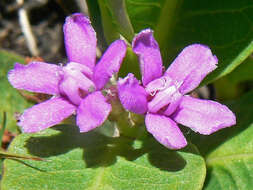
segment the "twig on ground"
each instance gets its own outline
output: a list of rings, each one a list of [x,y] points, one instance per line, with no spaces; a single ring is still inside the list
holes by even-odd
[[[28,16],[27,11],[25,8],[21,7],[18,11],[19,21],[21,28],[22,31],[24,35],[27,42],[27,45],[29,50],[32,55],[33,56],[37,56],[39,55],[39,51],[36,42],[36,40],[33,34],[29,20]],[[24,4],[24,0],[16,0],[17,4],[21,6]]]

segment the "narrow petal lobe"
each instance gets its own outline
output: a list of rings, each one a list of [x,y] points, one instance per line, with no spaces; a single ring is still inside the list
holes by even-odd
[[[228,109],[229,108],[224,105],[220,104],[217,102],[208,100],[204,100],[193,98],[189,96],[184,96],[181,101],[179,106],[176,112],[172,116],[173,119],[177,122],[190,128],[195,131],[200,133],[201,134],[208,135],[217,131],[223,128],[231,126],[235,124],[236,120],[235,116],[232,111]]]
[[[179,91],[183,94],[185,94],[191,91],[197,87],[206,75],[212,71],[217,67],[216,65],[218,62],[217,58],[212,53],[210,49],[206,46],[198,44],[194,44],[189,46],[183,49],[183,50],[177,57],[169,67],[166,72],[165,75],[167,75],[172,78],[174,82],[180,85]]]
[[[95,65],[96,53],[96,34],[94,30],[91,25],[90,21],[87,17],[82,14],[78,13],[76,13],[66,18],[66,20],[63,29],[64,33],[64,37],[66,52],[70,63],[71,62],[75,62],[86,65],[88,67],[92,69],[93,69],[94,65]]]
[[[58,84],[61,78],[60,74],[61,74],[62,70],[60,66],[55,65],[41,62],[32,62],[27,65],[23,65],[18,63],[15,64],[14,69],[9,71],[8,75],[8,79],[14,88],[27,90],[29,91],[54,95],[55,94],[59,94],[58,88]]]
[[[142,81],[145,87],[150,81],[151,81],[162,76],[162,62],[158,43],[156,41],[153,36],[153,31],[149,29],[146,29],[139,33],[134,39],[132,44],[133,50],[139,57],[140,65],[142,76]]]
[[[155,139],[166,147],[172,149],[179,149],[184,147],[187,145],[187,141],[178,127],[176,123],[169,118],[165,116],[152,114],[147,114],[145,120],[146,127],[149,133],[153,135]]]
[[[145,90],[139,83],[132,73],[129,73],[128,76],[123,79],[120,78],[118,82],[118,93],[120,101],[124,108],[132,112],[139,114],[144,114],[147,110],[147,94]]]
[[[97,65],[96,65],[94,70],[93,81],[95,82],[97,89],[97,90],[101,90],[106,84],[110,78],[113,74],[118,72],[120,68],[122,61],[126,53],[126,47],[127,49],[126,43],[122,40],[118,40],[113,43],[110,46],[104,54]]]
[[[76,108],[76,107],[64,99],[62,98],[53,98],[51,99],[46,101],[42,103],[35,105],[32,107],[24,111],[23,115],[20,118],[18,125],[22,127],[23,132],[28,133],[30,133],[37,132],[50,127],[59,123],[66,118],[75,112]]]
[[[106,102],[106,99],[99,90],[95,92],[90,94],[85,98],[82,101],[80,105],[77,110],[77,124],[80,128],[80,132],[87,132],[103,124],[103,123],[107,118],[111,110],[111,106],[110,104]]]

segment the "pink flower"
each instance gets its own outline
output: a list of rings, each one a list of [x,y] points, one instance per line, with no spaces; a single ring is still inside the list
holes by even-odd
[[[67,65],[62,67],[54,64],[50,64],[42,62],[32,62],[27,65],[16,63],[14,69],[9,72],[8,77],[11,84],[18,89],[24,89],[29,91],[54,95],[51,99],[25,110],[19,121],[18,125],[21,126],[23,131],[28,133],[35,132],[42,130],[57,124],[72,114],[76,113],[76,120],[81,132],[86,132],[91,130],[102,124],[105,121],[111,110],[111,106],[103,95],[101,91],[112,75],[118,71],[126,52],[126,45],[124,41],[118,40],[111,44],[98,63],[95,66],[96,56],[96,43],[97,41],[95,32],[90,23],[89,19],[83,15],[77,13],[67,17],[63,28],[64,32],[64,37],[66,50],[69,61]]]
[[[147,130],[163,145],[171,149],[179,149],[185,147],[188,143],[177,125],[177,123],[187,126],[193,130],[202,134],[208,135],[220,129],[234,125],[236,121],[235,115],[226,106],[214,101],[198,99],[185,95],[197,87],[205,76],[216,68],[218,61],[209,48],[199,44],[194,44],[186,47],[178,56],[166,71],[163,73],[161,57],[159,47],[153,36],[153,32],[147,29],[140,32],[134,39],[132,44],[133,50],[139,57],[140,65],[142,76],[142,85],[140,85],[138,80],[131,73],[123,79],[119,79],[118,84],[118,88],[119,98],[124,108],[138,114],[145,114],[145,122]]]

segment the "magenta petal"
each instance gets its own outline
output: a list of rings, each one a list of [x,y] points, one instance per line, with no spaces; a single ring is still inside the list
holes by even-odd
[[[99,90],[95,92],[90,94],[85,98],[82,101],[80,105],[77,110],[77,124],[80,128],[80,132],[87,132],[103,124],[103,123],[107,118],[111,110],[111,106],[110,104],[106,102],[106,99]]]
[[[94,65],[95,65],[96,53],[96,34],[94,30],[91,25],[90,21],[87,17],[82,14],[78,13],[76,13],[66,18],[66,20],[63,28],[64,32],[64,36],[66,52],[69,60],[69,62],[75,62],[83,64],[92,69],[93,69]]]
[[[53,98],[51,99],[46,101],[42,103],[35,105],[32,107],[24,111],[23,115],[20,118],[18,125],[21,126],[23,131],[27,133],[30,133],[37,132],[50,127],[59,123],[64,119],[66,118],[75,112],[76,108],[75,106],[69,103],[69,102],[62,98]]]
[[[208,135],[221,129],[227,127],[234,125],[236,123],[236,119],[234,113],[230,110],[226,106],[214,101],[197,99],[189,96],[184,96],[182,99],[177,111],[173,114],[172,118],[177,122],[190,128],[195,131],[200,133],[201,134]]]
[[[212,53],[210,49],[206,46],[198,44],[194,44],[189,46],[183,49],[183,50],[177,57],[169,67],[166,72],[165,75],[167,75],[172,78],[175,83],[179,86],[180,86],[179,91],[183,94],[185,94],[196,88],[207,74],[214,70],[217,66],[216,65],[218,62],[217,58]]]
[[[110,78],[113,74],[118,72],[120,68],[122,61],[126,53],[126,47],[127,49],[126,43],[122,40],[118,40],[113,43],[110,46],[104,54],[97,65],[96,65],[94,70],[93,81],[95,82],[97,89],[98,90],[102,89],[106,84]]]
[[[152,134],[156,140],[168,148],[173,149],[180,149],[186,146],[187,142],[185,138],[175,122],[173,121],[169,118],[165,116],[152,114],[147,114],[145,120],[146,127],[148,131],[148,132]]]
[[[133,50],[139,57],[140,65],[142,76],[142,81],[145,87],[150,81],[151,81],[162,76],[162,62],[158,43],[156,41],[153,36],[153,31],[149,29],[148,29],[141,31],[134,39],[132,44]]]
[[[14,69],[19,69],[20,67],[20,69],[25,67],[26,65],[18,63],[17,61],[14,66]]]
[[[122,105],[123,105],[124,108],[132,112],[139,114],[144,114],[147,110],[147,94],[145,90],[139,83],[132,73],[129,73],[128,76],[123,79],[120,78],[118,81],[118,95]]]
[[[55,94],[59,94],[58,88],[58,84],[61,78],[60,73],[61,75],[62,71],[61,67],[57,66],[57,65],[40,62],[32,62],[27,65],[23,65],[18,63],[15,64],[14,69],[10,70],[8,74],[8,79],[12,86],[18,89],[22,89],[34,92],[50,94],[54,95]]]

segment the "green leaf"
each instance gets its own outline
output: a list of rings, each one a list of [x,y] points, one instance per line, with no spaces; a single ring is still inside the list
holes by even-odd
[[[253,10],[252,1],[248,0],[239,1],[221,1],[215,0],[208,3],[200,0],[186,1],[156,1],[140,0],[136,1],[128,0],[126,4],[128,5],[129,16],[136,32],[149,26],[155,30],[155,35],[160,45],[163,57],[164,63],[167,67],[169,64],[184,47],[192,43],[200,43],[208,45],[217,56],[219,60],[219,67],[203,82],[206,83],[221,77],[229,73],[244,61],[253,51],[253,35],[252,30],[253,24],[251,21],[253,17]]]
[[[213,81],[231,72],[245,60],[253,51],[253,34],[252,30],[253,24],[253,8],[251,0],[243,0],[239,2],[237,0],[229,1],[224,1],[214,0],[207,3],[201,0],[184,1],[178,0],[169,0],[171,1],[159,0],[155,1],[149,0],[125,0],[126,10],[122,8],[120,9],[124,14],[124,18],[129,18],[131,22],[127,25],[133,27],[135,34],[146,28],[152,28],[155,32],[155,37],[159,43],[163,58],[164,65],[167,67],[184,47],[193,43],[200,43],[209,46],[214,54],[216,54],[219,60],[218,68],[204,80],[203,84]],[[115,1],[102,0],[106,7],[100,11],[106,10],[110,16],[105,19],[108,27],[120,34],[129,40],[121,29],[119,31],[120,23],[116,21],[120,19],[110,3]],[[110,27],[108,23],[112,23]],[[137,69],[138,65],[134,68]],[[108,33],[110,36],[112,33]]]
[[[252,75],[253,67],[253,57],[251,56],[250,56],[239,66],[229,74],[227,75],[228,81],[229,79],[231,83],[237,84],[241,82],[246,81],[253,80],[253,73]]]
[[[206,188],[204,189],[211,190],[215,189],[217,190],[236,189],[251,190],[253,186],[253,175],[252,177],[253,169],[253,148],[252,150],[253,144],[253,123],[249,127],[241,133],[232,138],[221,146],[216,149],[210,154],[208,156],[206,161],[208,169],[208,180],[206,183]]]
[[[6,128],[12,132],[16,132],[17,129],[16,124],[15,113],[19,112],[23,112],[23,110],[31,105],[31,104],[26,101],[19,93],[17,90],[12,87],[8,81],[7,76],[8,71],[14,67],[14,62],[24,63],[24,59],[21,57],[17,55],[1,50],[0,53],[0,87],[1,91],[0,96],[1,101],[0,102],[0,109],[1,113],[0,116],[0,120],[2,120],[2,111],[6,111],[7,117]]]
[[[28,160],[20,161],[6,159],[4,162],[4,172],[1,185],[1,190],[17,189],[22,190],[39,189],[43,190],[52,189],[64,190],[69,189],[76,189],[103,190],[107,189],[124,190],[152,190],[157,189],[161,190],[165,189],[184,190],[192,189],[197,190],[202,188],[205,176],[205,164],[203,159],[192,145],[180,151],[171,151],[162,146],[149,137],[146,141],[135,141],[125,138],[110,138],[94,132],[80,134],[76,126],[62,125],[54,128],[46,130],[36,134],[22,134],[15,138],[9,148],[9,152],[25,155],[45,158],[47,162],[39,162]]]
[[[165,51],[164,54],[169,53],[168,56],[174,57],[173,49],[177,52],[187,45],[193,43],[200,43],[208,45],[212,50],[214,54],[218,57],[219,61],[218,68],[203,82],[206,83],[212,81],[229,73],[242,63],[253,51],[253,35],[252,30],[253,24],[252,20],[253,16],[253,10],[252,1],[248,0],[244,0],[239,2],[235,0],[231,1],[220,1],[216,0],[206,3],[205,1],[197,0],[183,2],[180,15],[178,18],[171,43]]]
[[[225,100],[234,99],[240,97],[249,87],[249,86],[253,79],[252,70],[253,72],[253,60],[252,56],[251,56],[246,59],[246,60],[230,73],[224,77],[221,78],[215,81],[214,85],[216,90],[216,97],[219,99]],[[223,87],[226,86],[226,88]]]
[[[205,183],[206,189],[211,190],[218,190],[237,189],[248,190],[252,189],[253,183],[253,164],[253,119],[252,115],[253,111],[253,90],[242,97],[238,100],[233,102],[228,106],[235,112],[237,119],[237,123],[236,125],[218,132],[209,136],[203,136],[198,134],[196,139],[191,139],[196,145],[200,149],[201,154],[205,156],[208,170],[207,171],[207,178]]]
[[[236,112],[238,124],[230,129],[229,133],[226,133],[227,140],[222,144],[218,146],[212,151],[208,154],[206,158],[206,162],[208,167],[208,179],[209,179],[206,183],[206,189],[215,189],[219,190],[232,189],[239,189],[248,190],[252,189],[253,183],[253,175],[252,177],[253,169],[253,120],[252,116],[253,110],[253,90],[240,100],[233,104],[233,107]]]

